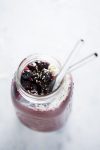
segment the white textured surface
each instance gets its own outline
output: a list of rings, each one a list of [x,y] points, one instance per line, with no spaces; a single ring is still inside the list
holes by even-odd
[[[12,76],[18,65],[21,60],[28,55],[35,52],[42,52],[46,53],[51,54],[61,59],[65,57],[66,53],[69,53],[75,42],[81,37],[85,39],[86,43],[83,49],[77,56],[77,59],[90,53],[96,50],[100,52],[100,0],[8,0],[1,0],[0,3],[0,78],[0,99],[0,150],[67,150],[100,150],[100,90],[100,57],[99,59],[87,65],[73,73],[75,85],[73,100],[73,109],[67,124],[65,128],[61,131],[54,133],[40,133],[32,131],[20,124],[16,117],[10,96],[10,88],[11,80]]]

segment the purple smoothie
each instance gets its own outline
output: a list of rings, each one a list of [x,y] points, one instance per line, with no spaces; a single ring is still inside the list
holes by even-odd
[[[73,83],[72,78],[70,74],[66,75],[63,81],[58,89],[54,91],[50,91],[50,89],[48,93],[43,92],[47,89],[42,90],[42,91],[40,95],[36,93],[37,92],[31,93],[28,87],[28,91],[25,90],[27,89],[23,89],[21,82],[22,71],[26,69],[27,71],[27,66],[30,62],[28,63],[26,58],[20,65],[17,72],[20,77],[21,78],[16,78],[16,75],[15,76],[12,81],[11,92],[12,100],[14,105],[16,109],[16,113],[21,122],[25,125],[34,130],[47,132],[48,131],[54,131],[63,127],[67,120],[71,110],[72,101]],[[50,64],[50,63],[47,58],[45,61],[46,62]],[[23,65],[24,62],[27,62],[27,65]],[[34,59],[34,57],[32,61],[31,59],[31,63]],[[43,61],[41,57],[42,62],[44,62],[44,60]],[[35,92],[36,91],[37,88],[35,88]],[[31,87],[32,91],[34,90]],[[33,83],[32,79],[31,80]]]

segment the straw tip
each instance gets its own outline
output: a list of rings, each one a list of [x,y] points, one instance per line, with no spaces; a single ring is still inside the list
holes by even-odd
[[[98,53],[94,53],[94,56],[98,57]]]
[[[81,42],[84,42],[84,39],[80,39]]]

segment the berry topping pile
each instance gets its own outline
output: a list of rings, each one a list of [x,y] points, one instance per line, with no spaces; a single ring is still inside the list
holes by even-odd
[[[55,82],[55,77],[54,77],[52,72],[49,69],[49,65],[51,65],[47,62],[39,61],[38,60],[34,62],[27,65],[22,72],[21,77],[21,84],[26,91],[31,94],[38,95],[46,95],[52,92],[53,86]]]

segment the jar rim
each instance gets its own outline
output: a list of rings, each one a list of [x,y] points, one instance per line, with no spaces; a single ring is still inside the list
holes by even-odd
[[[30,55],[26,58],[22,60],[18,67],[15,78],[16,80],[16,84],[17,88],[21,95],[27,99],[28,99],[33,102],[37,101],[35,102],[38,103],[36,102],[40,103],[42,102],[47,103],[47,100],[44,99],[48,99],[53,96],[57,93],[58,93],[60,89],[62,84],[63,84],[64,80],[64,78],[58,88],[54,90],[54,91],[49,94],[45,95],[37,95],[29,94],[22,86],[20,82],[21,72],[24,68],[25,67],[31,62],[35,59],[39,58],[38,59],[40,58],[38,57],[44,58],[42,57],[46,57],[46,59],[49,58],[53,60],[59,65],[59,70],[61,67],[61,62],[59,60],[52,56],[48,56],[48,55],[42,53],[42,54],[35,53],[35,54]]]

